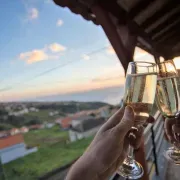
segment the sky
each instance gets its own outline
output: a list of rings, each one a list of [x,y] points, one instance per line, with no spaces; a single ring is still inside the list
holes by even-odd
[[[71,13],[68,9],[57,6],[50,0],[24,0],[12,1],[2,0],[0,8],[0,20],[1,24],[0,43],[0,101],[16,101],[51,95],[64,94],[72,94],[76,93],[81,94],[81,92],[113,87],[123,87],[125,79],[124,76],[124,71],[120,62],[114,52],[110,44],[101,27],[85,20],[81,16]],[[141,61],[154,61],[152,56],[140,49],[136,47],[135,56],[135,60]]]

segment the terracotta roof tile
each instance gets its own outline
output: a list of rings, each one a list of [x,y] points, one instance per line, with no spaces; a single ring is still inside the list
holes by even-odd
[[[17,135],[5,137],[4,138],[0,138],[0,149],[3,149],[14,145],[19,144],[24,142],[23,135],[19,134],[17,134]]]

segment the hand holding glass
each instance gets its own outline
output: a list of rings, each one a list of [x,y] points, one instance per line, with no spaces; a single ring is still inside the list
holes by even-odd
[[[153,106],[156,89],[157,77],[157,69],[156,64],[152,63],[144,62],[131,62],[129,64],[127,73],[126,78],[125,91],[123,101],[123,105],[125,106],[129,105],[134,108],[135,114],[135,119],[134,126],[136,127],[140,126],[144,124],[148,118]],[[120,167],[118,172],[120,175],[129,179],[137,179],[143,176],[143,169],[141,165],[133,159],[133,150],[130,146],[130,155],[126,158],[121,167]]]
[[[180,109],[180,77],[178,77],[178,72],[177,72],[173,61],[169,60],[158,64],[159,70],[158,78],[157,82],[156,99],[157,104],[159,109],[164,116],[168,118],[174,120],[172,119],[176,118],[176,126],[180,126],[180,119],[178,118]],[[165,153],[166,158],[175,163],[176,164],[180,165],[180,148],[176,146],[172,147],[174,148],[169,148]]]

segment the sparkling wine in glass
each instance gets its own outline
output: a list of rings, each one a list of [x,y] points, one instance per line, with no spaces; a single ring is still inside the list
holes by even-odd
[[[164,116],[168,118],[172,119],[176,118],[176,126],[180,126],[180,119],[178,118],[180,110],[180,85],[180,81],[178,76],[178,72],[177,72],[174,64],[173,61],[169,60],[158,64],[159,70],[157,82],[156,98],[156,102],[159,109],[163,115]],[[167,159],[178,165],[180,165],[180,148],[176,145],[174,143],[174,147],[169,148],[164,154]]]
[[[147,62],[131,62],[129,64],[127,73],[126,78],[125,91],[123,101],[123,106],[131,105],[130,106],[134,108],[135,116],[134,127],[137,128],[145,123],[148,118],[153,106],[155,96],[157,79],[157,69],[156,64]],[[141,177],[142,177],[144,172],[142,167],[138,162],[133,159],[133,149],[134,148],[130,147],[129,154],[118,171],[120,175],[129,179],[137,179]]]

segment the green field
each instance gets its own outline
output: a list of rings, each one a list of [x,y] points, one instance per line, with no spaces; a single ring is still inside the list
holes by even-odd
[[[24,115],[25,119],[26,118],[36,117],[44,122],[46,121],[49,122],[54,122],[54,120],[58,118],[60,115],[50,116],[49,117],[49,112],[53,111],[50,109],[48,110],[41,110],[37,112],[29,112],[29,113]]]
[[[72,143],[64,143],[67,142],[68,136],[67,132],[61,131],[60,132],[59,127],[54,127],[51,129],[47,129],[36,131],[32,131],[26,134],[25,135],[25,140],[26,144],[33,146],[38,144],[39,145],[38,150],[38,152],[37,152],[16,160],[4,165],[4,169],[7,180],[34,180],[46,173],[50,171],[66,164],[72,161],[81,155],[92,140],[92,137],[85,139]]]
[[[57,125],[50,129],[44,129],[31,131],[25,134],[24,135],[24,139],[26,144],[31,147],[37,146],[38,147],[43,147],[51,145],[58,142],[63,144],[67,142],[69,138],[68,135],[68,131],[61,131],[59,126]]]

